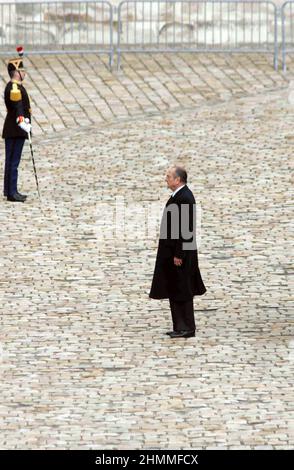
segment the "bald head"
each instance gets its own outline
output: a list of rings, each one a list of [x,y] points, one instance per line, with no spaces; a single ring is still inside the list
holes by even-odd
[[[187,173],[186,171],[183,167],[175,165],[173,166],[172,166],[167,170],[166,177],[167,186],[173,191],[174,191],[179,187],[186,184],[187,182]]]

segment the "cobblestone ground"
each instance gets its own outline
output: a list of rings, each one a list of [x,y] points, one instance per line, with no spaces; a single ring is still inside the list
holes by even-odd
[[[211,66],[209,78],[203,65],[202,92],[196,75],[189,92],[184,82],[174,110],[163,102],[161,91],[157,90],[159,105],[152,104],[132,115],[120,111],[118,100],[127,101],[122,88],[108,92],[116,122],[96,124],[78,129],[79,124],[89,124],[91,114],[77,116],[64,118],[63,126],[71,129],[49,134],[49,121],[67,107],[66,98],[57,102],[52,93],[54,82],[45,74],[49,84],[42,105],[47,117],[39,126],[34,144],[43,201],[42,211],[38,203],[28,145],[24,152],[20,173],[20,188],[31,196],[24,205],[1,202],[1,275],[0,282],[1,304],[1,448],[31,449],[230,448],[293,448],[293,376],[294,344],[291,328],[291,266],[290,223],[292,219],[291,162],[294,138],[293,134],[294,108],[285,77],[273,71],[268,62],[252,63],[245,56],[235,59],[245,66],[235,68],[233,81],[247,90],[236,89],[228,75],[233,75],[229,66]],[[159,227],[157,217],[170,193],[165,189],[164,176],[167,166],[176,161],[188,168],[191,187],[203,212],[199,261],[207,293],[195,300],[197,336],[186,340],[171,340],[164,334],[171,324],[168,302],[149,300],[148,294],[154,267]],[[131,107],[134,96],[143,96],[143,80],[131,77],[131,63],[119,80],[128,82]],[[212,75],[219,78],[211,92],[205,81],[212,80]],[[111,215],[118,220],[119,231],[113,229]],[[86,105],[71,90],[82,110]],[[144,92],[151,101],[150,82]],[[212,62],[223,59],[217,56],[206,59]],[[150,60],[163,64],[165,57]],[[250,83],[245,71],[252,68]],[[166,81],[174,79],[166,72]]]
[[[26,84],[32,103],[35,135],[77,127],[103,123],[119,119],[133,118],[148,113],[156,113],[188,107],[195,108],[208,100],[213,101],[226,100],[232,97],[240,97],[246,94],[254,94],[278,87],[288,86],[289,72],[286,76],[273,70],[272,57],[258,54],[246,55],[206,54],[182,54],[124,55],[121,72],[109,71],[107,58],[89,54],[84,55],[44,56],[26,57],[25,62],[28,73]],[[1,94],[7,80],[7,73],[2,73],[0,80],[0,90]],[[1,70],[5,71],[6,67],[4,59],[0,58]],[[0,106],[1,118],[5,117],[5,108]],[[289,62],[289,70],[294,69]]]

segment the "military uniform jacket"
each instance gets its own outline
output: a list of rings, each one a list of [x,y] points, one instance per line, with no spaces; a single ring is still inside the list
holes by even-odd
[[[5,104],[7,109],[7,115],[4,124],[2,136],[4,138],[28,138],[27,132],[20,128],[17,123],[17,119],[20,115],[31,120],[31,115],[30,102],[28,94],[26,90],[23,85],[19,82],[14,80],[7,83],[5,90],[4,95]]]

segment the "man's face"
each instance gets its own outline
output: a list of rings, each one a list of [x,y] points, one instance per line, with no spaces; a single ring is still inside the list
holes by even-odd
[[[24,70],[19,70],[14,73],[14,79],[18,81],[23,81],[25,77],[26,73]]]
[[[180,178],[175,175],[175,171],[173,168],[169,168],[166,174],[166,181],[168,188],[172,190],[173,192],[178,187],[180,180]]]

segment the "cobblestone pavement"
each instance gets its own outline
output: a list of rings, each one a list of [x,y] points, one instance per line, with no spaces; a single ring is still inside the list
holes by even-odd
[[[256,54],[239,55],[217,54],[162,54],[144,55],[124,54],[121,72],[109,72],[107,58],[90,54],[80,55],[48,56],[26,56],[25,63],[28,73],[26,83],[32,102],[34,131],[34,135],[94,124],[99,124],[123,118],[132,118],[149,113],[156,113],[188,107],[192,108],[197,107],[207,101],[218,101],[260,92],[278,87],[288,86],[289,75],[274,71],[271,56]],[[8,77],[4,72],[1,76],[0,89],[1,95]],[[7,70],[3,57],[0,61],[1,70]],[[5,117],[5,108],[0,106],[1,118]],[[289,62],[289,70],[294,69]]]
[[[38,204],[28,146],[24,152],[20,174],[20,188],[31,196],[24,205],[1,203],[1,250],[0,255],[1,337],[1,448],[49,449],[212,448],[293,448],[293,374],[294,346],[291,318],[293,307],[290,282],[291,266],[290,223],[292,219],[291,164],[294,138],[293,133],[294,107],[284,78],[262,62],[251,75],[257,93],[243,77],[249,92],[234,98],[234,90],[219,102],[200,98],[197,107],[183,89],[180,96],[187,96],[187,110],[160,105],[155,116],[132,117],[117,111],[117,122],[72,129],[36,138],[34,144],[43,201],[42,210]],[[197,336],[186,340],[171,340],[164,334],[171,324],[168,302],[149,300],[148,293],[153,272],[157,243],[158,217],[169,194],[164,184],[164,174],[168,165],[176,161],[188,168],[191,187],[203,212],[199,263],[208,292],[195,300]],[[48,120],[58,106],[48,88],[45,104]],[[112,209],[114,219],[126,213],[127,225],[119,218],[117,232],[113,229],[110,217]],[[214,76],[232,73],[215,67]],[[266,90],[276,81],[275,91]],[[45,120],[39,129],[47,130]],[[210,91],[203,83],[203,94]]]

